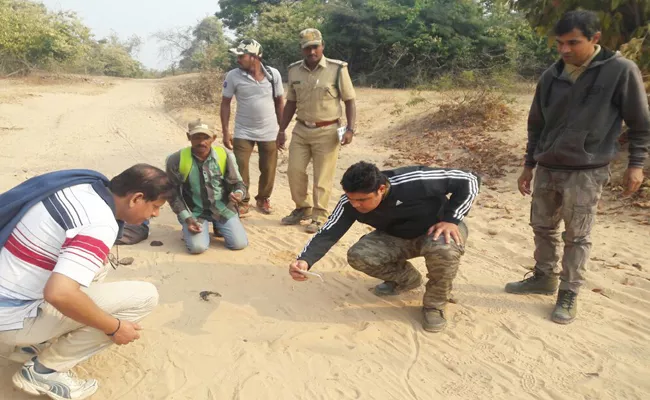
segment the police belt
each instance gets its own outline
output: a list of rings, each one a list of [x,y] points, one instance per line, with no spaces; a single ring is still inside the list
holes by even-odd
[[[309,128],[316,128],[328,126],[334,124],[339,123],[340,119],[338,119],[330,121],[324,121],[312,122],[304,121],[300,119],[295,119],[299,122],[305,126]]]

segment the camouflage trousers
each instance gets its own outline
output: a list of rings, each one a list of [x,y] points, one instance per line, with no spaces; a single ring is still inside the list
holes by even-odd
[[[534,232],[536,269],[548,275],[560,276],[560,289],[578,292],[585,279],[586,265],[588,261],[591,248],[590,234],[594,223],[598,205],[604,185],[608,182],[610,175],[608,166],[597,169],[574,171],[551,170],[538,165],[534,179],[530,223]],[[564,250],[561,273],[558,269],[560,239],[559,226],[563,219],[565,230],[561,236],[564,242]]]
[[[424,257],[428,271],[426,289],[423,300],[424,307],[442,309],[446,304],[452,289],[452,283],[457,273],[461,256],[464,254],[464,247],[458,245],[453,241],[449,244],[445,244],[445,238],[441,237],[434,241],[432,236],[425,235],[414,239],[402,239],[380,231],[374,231],[362,237],[355,245],[350,248],[347,254],[348,263],[355,269],[368,275],[386,281],[393,281],[399,285],[414,281],[417,275],[421,275],[408,260],[418,257]],[[459,228],[464,242],[467,238],[468,234],[467,226],[461,222]]]

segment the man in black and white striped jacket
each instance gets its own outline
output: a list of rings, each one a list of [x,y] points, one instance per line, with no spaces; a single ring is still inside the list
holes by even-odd
[[[447,326],[444,311],[458,268],[468,231],[462,220],[468,213],[479,191],[480,179],[476,174],[459,170],[414,166],[385,171],[381,171],[373,164],[360,162],[351,166],[344,174],[341,183],[345,192],[327,222],[311,239],[290,267],[290,275],[299,282],[307,279],[305,272],[323,257],[329,250],[349,229],[354,222],[359,221],[377,229],[363,237],[348,250],[348,263],[357,270],[384,281],[373,289],[376,295],[393,295],[420,287],[423,278],[408,260],[420,256],[425,258],[429,278],[423,300],[423,326],[427,331],[438,332]]]

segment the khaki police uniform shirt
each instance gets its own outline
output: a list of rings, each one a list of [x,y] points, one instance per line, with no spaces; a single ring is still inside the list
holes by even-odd
[[[323,56],[319,63],[313,71],[308,68],[304,60],[290,65],[288,71],[288,83],[287,100],[298,102],[296,114],[298,119],[308,122],[316,122],[331,121],[341,118],[342,114],[341,100],[346,101],[355,99],[355,93],[347,67],[347,63],[341,61],[328,59]],[[336,79],[338,68],[342,67],[340,73],[337,91]]]

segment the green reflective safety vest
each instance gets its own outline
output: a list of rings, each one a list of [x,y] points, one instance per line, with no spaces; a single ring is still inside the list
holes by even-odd
[[[186,181],[189,175],[193,163],[193,159],[191,151],[191,147],[186,147],[180,151],[179,172],[184,182]],[[214,146],[213,148],[216,154],[219,167],[220,171],[223,177],[225,174],[226,165],[227,159],[227,154],[225,148],[218,146]]]

